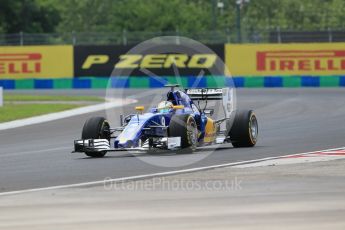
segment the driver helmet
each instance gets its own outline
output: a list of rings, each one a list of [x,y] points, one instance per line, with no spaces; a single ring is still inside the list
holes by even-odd
[[[173,103],[168,101],[163,101],[159,103],[157,108],[159,113],[168,113],[170,110],[171,109],[173,108]]]

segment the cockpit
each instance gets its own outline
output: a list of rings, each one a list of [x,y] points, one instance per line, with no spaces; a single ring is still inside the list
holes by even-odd
[[[169,91],[167,94],[167,101],[171,102],[174,105],[182,105],[186,108],[191,108],[191,101],[188,95],[181,91],[173,91],[175,92]]]

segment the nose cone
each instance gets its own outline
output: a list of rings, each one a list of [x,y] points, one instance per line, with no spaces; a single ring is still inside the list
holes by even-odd
[[[121,148],[132,148],[139,147],[140,139],[142,135],[142,131],[145,126],[156,114],[148,113],[141,115],[132,117],[132,118],[128,124],[122,132],[116,139],[115,142],[116,142],[118,147]]]
[[[123,139],[125,138],[120,138],[118,142],[118,147],[123,148],[131,148],[136,146],[134,146],[134,142],[133,140]]]

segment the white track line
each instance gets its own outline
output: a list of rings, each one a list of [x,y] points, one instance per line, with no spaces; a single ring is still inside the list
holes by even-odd
[[[0,130],[4,130],[16,128],[35,124],[52,121],[64,118],[66,118],[79,115],[93,112],[100,111],[116,107],[118,107],[136,102],[136,100],[132,99],[114,99],[110,101],[105,103],[104,103],[93,105],[83,107],[69,110],[65,111],[47,114],[33,117],[29,118],[21,119],[13,121],[2,123],[0,123]]]
[[[158,173],[149,174],[133,176],[120,178],[96,181],[80,183],[65,185],[46,187],[41,188],[29,189],[14,191],[0,193],[0,196],[11,195],[21,194],[26,193],[44,191],[49,190],[60,189],[75,188],[79,187],[94,186],[101,185],[105,183],[113,183],[133,181],[133,180],[148,179],[154,177],[170,176],[173,175],[185,173],[189,173],[201,171],[226,167],[234,166],[244,164],[254,163],[257,162],[270,160],[277,159],[284,157],[294,156],[304,154],[311,154],[323,151],[331,151],[335,150],[344,149],[344,147],[339,148],[327,149],[326,150],[316,151],[301,153],[271,157],[252,160],[236,162],[216,165],[201,167],[186,169],[182,170],[170,171]]]

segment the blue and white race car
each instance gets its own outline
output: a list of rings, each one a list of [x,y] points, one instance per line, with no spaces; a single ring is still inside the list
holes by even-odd
[[[121,126],[116,128],[111,128],[107,120],[103,117],[92,117],[85,122],[82,132],[82,139],[74,141],[74,152],[81,152],[91,157],[103,157],[107,152],[114,151],[146,151],[175,150],[177,153],[182,152],[193,152],[198,148],[204,146],[231,142],[234,147],[252,147],[256,144],[258,135],[258,124],[256,116],[252,110],[233,111],[233,101],[232,90],[225,88],[209,88],[187,89],[184,91],[176,89],[179,85],[166,85],[171,88],[168,92],[165,100],[159,103],[157,107],[151,108],[148,112],[144,113],[145,108],[142,106],[135,107],[137,112],[123,117],[121,114],[120,119]],[[214,109],[207,109],[207,102],[215,100],[220,101],[224,114],[220,119],[212,119]],[[200,102],[204,102],[204,107],[201,109]]]

